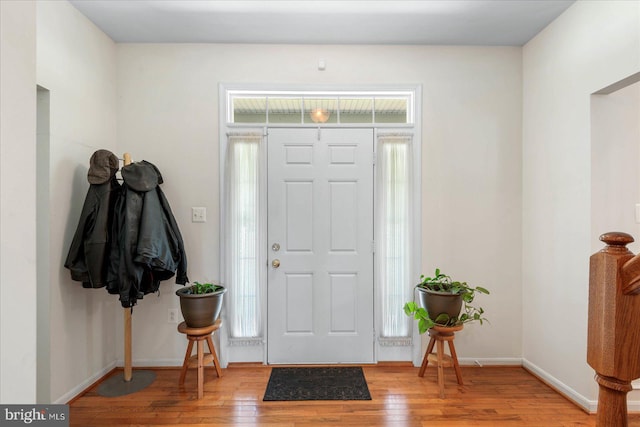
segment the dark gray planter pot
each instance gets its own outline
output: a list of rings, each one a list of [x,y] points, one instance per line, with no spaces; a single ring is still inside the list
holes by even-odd
[[[428,311],[430,319],[434,321],[442,313],[446,313],[451,318],[459,316],[462,306],[463,301],[460,294],[454,294],[429,290],[419,287],[415,287],[418,291],[419,300],[422,307]]]
[[[210,326],[216,321],[219,316],[222,306],[224,293],[228,290],[224,288],[212,293],[200,294],[189,294],[190,286],[179,289],[175,292],[180,298],[180,305],[183,316],[188,327],[195,328]]]

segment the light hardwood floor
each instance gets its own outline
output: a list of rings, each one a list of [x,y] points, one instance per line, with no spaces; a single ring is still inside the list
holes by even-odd
[[[178,385],[180,369],[156,369],[157,377],[152,385],[137,393],[113,398],[98,396],[96,384],[84,394],[70,403],[70,425],[86,427],[95,426],[145,426],[153,425],[176,426],[309,426],[313,425],[336,426],[530,426],[542,427],[563,426],[595,426],[595,416],[586,413],[520,367],[462,367],[464,386],[458,386],[452,369],[446,369],[445,399],[439,399],[435,368],[429,367],[423,378],[418,378],[418,369],[408,365],[384,364],[363,367],[372,400],[362,401],[263,402],[262,399],[270,373],[270,367],[259,365],[230,365],[218,380],[212,367],[205,372],[204,399],[197,400],[196,371],[190,369],[183,387]],[[629,426],[640,426],[640,414],[629,416]],[[112,373],[122,375],[121,370]]]

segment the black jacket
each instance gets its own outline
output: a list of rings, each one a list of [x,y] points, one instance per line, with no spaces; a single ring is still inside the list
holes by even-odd
[[[91,156],[88,174],[89,187],[82,210],[78,226],[74,235],[64,266],[69,269],[73,280],[82,282],[84,288],[100,288],[106,286],[108,269],[109,253],[111,242],[111,227],[115,204],[120,192],[120,186],[116,179],[115,174],[118,169],[118,158],[107,150],[98,150]]]
[[[82,210],[78,226],[72,241],[64,266],[69,269],[73,280],[82,282],[84,288],[100,288],[107,285],[107,270],[111,240],[111,224],[116,200],[120,190],[120,186],[115,177],[103,184],[92,184],[88,190]]]
[[[122,167],[123,178],[122,193],[116,204],[113,225],[114,238],[111,247],[108,292],[119,293],[122,307],[131,307],[146,294],[158,291],[160,281],[169,279],[175,274],[177,284],[186,284],[188,280],[186,273],[187,261],[181,234],[166,198],[159,186],[163,181],[159,170],[152,164],[146,161],[141,161]]]

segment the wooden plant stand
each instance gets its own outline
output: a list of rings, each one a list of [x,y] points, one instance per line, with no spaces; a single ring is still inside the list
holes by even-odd
[[[222,375],[219,362],[212,339],[212,333],[219,329],[221,324],[221,319],[217,319],[214,324],[205,327],[195,328],[189,328],[184,321],[178,325],[178,331],[187,335],[188,344],[180,377],[179,384],[183,386],[188,368],[197,366],[198,399],[202,399],[204,392],[204,369],[205,365],[213,363],[218,377]],[[197,355],[191,356],[194,342],[197,342]],[[209,353],[204,354],[204,340],[208,343]]]
[[[431,338],[424,356],[423,361],[418,376],[423,378],[426,368],[430,362],[435,364],[438,370],[437,375],[439,390],[439,398],[445,398],[444,389],[444,367],[453,367],[456,375],[458,384],[463,385],[461,372],[456,353],[454,344],[455,332],[459,331],[463,329],[463,325],[450,327],[436,326],[428,330],[429,335]],[[447,355],[444,350],[444,344],[445,340],[448,344],[451,355]],[[436,353],[432,353],[433,349],[437,343],[437,348]]]

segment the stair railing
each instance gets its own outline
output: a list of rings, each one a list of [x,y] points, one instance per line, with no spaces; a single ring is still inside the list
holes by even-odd
[[[635,240],[631,235],[619,232],[609,232],[599,237],[607,246],[590,257],[587,359],[588,364],[596,371],[595,379],[599,386],[597,417],[597,426],[604,427],[627,426],[627,393],[632,390],[631,381],[640,378],[640,295],[640,254],[635,255],[625,246]]]

